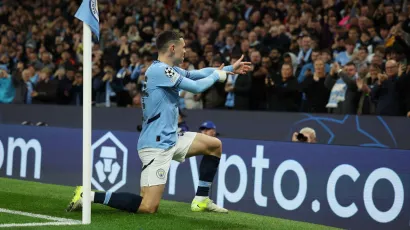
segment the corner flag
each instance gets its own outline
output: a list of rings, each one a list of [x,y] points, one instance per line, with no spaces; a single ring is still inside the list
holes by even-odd
[[[99,27],[99,19],[98,4],[97,0],[83,0],[83,1],[80,7],[77,12],[76,11],[75,17],[82,21],[88,25],[89,25],[92,31],[97,37],[98,40],[99,38],[99,32],[100,34]]]
[[[91,177],[92,173],[91,169],[92,161],[91,163],[92,123],[92,31],[99,41],[99,17],[97,0],[83,0],[82,4],[74,16],[83,22],[83,61],[82,59],[83,67],[83,174],[83,194],[82,199],[83,203],[82,208],[82,224],[91,224]]]

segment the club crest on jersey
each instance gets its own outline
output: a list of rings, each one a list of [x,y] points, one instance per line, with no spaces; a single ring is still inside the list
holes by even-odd
[[[173,83],[175,83],[179,76],[179,75],[173,68],[169,67],[165,68],[165,75],[170,78]]]

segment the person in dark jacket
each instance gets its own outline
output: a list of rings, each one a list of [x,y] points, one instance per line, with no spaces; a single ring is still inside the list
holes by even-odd
[[[262,59],[261,55],[259,51],[253,51],[250,58],[253,66],[251,71],[249,73],[252,77],[251,81],[250,98],[250,104],[251,110],[266,110],[266,91],[264,81],[269,75],[269,71],[267,67],[262,64]]]
[[[371,96],[374,101],[377,101],[376,112],[377,115],[392,116],[397,116],[404,115],[404,111],[402,109],[402,101],[405,99],[402,96],[406,90],[410,90],[403,87],[405,85],[404,83],[408,77],[402,69],[399,75],[399,66],[395,60],[389,60],[386,64],[386,74],[378,74],[378,80],[371,89]]]
[[[252,76],[249,74],[240,75],[236,74],[234,75],[229,75],[227,81],[225,85],[225,90],[227,93],[225,107],[232,109],[239,110],[250,110],[250,92],[252,81]],[[237,57],[231,57],[231,63],[235,63],[239,58]]]
[[[223,109],[225,101],[226,95],[224,87],[225,87],[225,83],[218,82],[206,90],[201,94],[201,98],[203,101],[203,108],[208,109]],[[215,68],[218,68],[223,62],[220,56],[216,56],[212,59],[212,63],[211,66]]]
[[[358,75],[356,67],[353,62],[349,62],[345,65],[343,69],[340,66],[336,61],[333,65],[329,75],[328,76],[325,81],[325,86],[331,91],[328,103],[325,107],[329,108],[330,112],[336,114],[357,114],[358,105],[361,96],[361,92],[358,89],[356,82]]]
[[[293,69],[292,65],[286,63],[282,65],[281,71],[281,75],[282,79],[276,82],[270,77],[265,78],[265,84],[267,88],[268,109],[270,110],[277,111],[296,112],[300,109],[301,101],[301,93],[299,87],[298,81],[293,75]]]
[[[74,76],[72,76],[72,74],[71,70],[66,72],[65,68],[60,68],[55,72],[54,76],[54,80],[58,81],[57,92],[57,104],[66,105],[70,104],[71,100],[72,100],[72,96],[70,92],[72,88],[72,84],[74,80]]]
[[[57,98],[57,91],[58,83],[56,80],[52,80],[50,79],[51,71],[47,68],[45,68],[41,70],[39,78],[39,82],[35,85],[34,90],[31,94],[32,96],[32,100],[33,104],[56,104]]]
[[[381,73],[381,69],[379,65],[375,64],[371,64],[368,72],[365,72],[359,73],[359,77],[357,80],[357,85],[359,90],[363,92],[360,99],[359,103],[358,112],[359,115],[368,115],[372,114],[372,115],[376,113],[376,102],[372,100],[370,93],[370,87],[377,83],[378,79],[378,75]]]
[[[306,111],[310,113],[326,113],[327,111],[326,105],[330,94],[330,90],[326,87],[324,83],[326,78],[325,63],[319,59],[315,61],[314,66],[315,71],[314,74],[308,74],[305,78],[301,84],[301,89],[306,95]]]
[[[78,73],[75,73],[74,81],[72,83],[72,87],[70,91],[71,99],[70,105],[82,106],[83,104],[83,77],[81,72],[76,72]]]
[[[410,118],[410,76],[410,65],[408,65],[406,71],[401,77],[404,77],[401,82],[401,95],[400,95],[402,99],[402,109],[404,112],[406,116]]]

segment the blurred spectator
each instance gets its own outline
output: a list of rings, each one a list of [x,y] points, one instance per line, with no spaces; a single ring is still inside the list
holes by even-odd
[[[303,91],[306,95],[306,102],[305,111],[312,113],[326,113],[327,111],[326,105],[330,94],[330,90],[324,86],[325,80],[327,76],[325,69],[325,63],[319,59],[315,61],[314,66],[315,72],[308,71],[306,77],[301,84],[302,93]],[[313,52],[312,55],[313,58]]]
[[[83,96],[82,98],[83,92],[83,78],[82,73],[78,72],[76,74],[75,72],[74,80],[72,83],[72,87],[70,91],[71,98],[71,102],[70,104],[78,106],[82,106],[83,102]]]
[[[269,77],[265,78],[265,83],[267,90],[268,109],[270,110],[277,111],[296,112],[299,110],[301,101],[301,95],[299,87],[297,80],[293,75],[292,70],[292,65],[284,63],[281,70],[281,78],[278,82]]]
[[[406,94],[409,89],[407,84],[409,76],[406,74],[407,68],[403,65],[401,63],[399,67],[398,63],[394,60],[389,60],[386,64],[386,74],[378,74],[376,83],[372,87],[371,89],[365,85],[363,86],[363,90],[368,93],[370,92],[372,98],[376,103],[376,114],[381,115],[394,116],[407,115],[407,111],[403,110],[403,106],[406,102]]]
[[[359,102],[358,113],[359,114],[367,115],[376,113],[376,106],[375,101],[373,101],[370,95],[370,89],[373,88],[374,84],[377,83],[379,74],[381,74],[381,69],[379,65],[375,64],[371,64],[369,68],[369,72],[368,73],[364,72],[364,76],[360,76],[360,74],[359,73],[359,78],[357,80],[357,86],[359,90],[364,92],[362,94]]]
[[[355,64],[351,62],[349,62],[345,65],[343,69],[336,61],[333,65],[331,70],[325,81],[325,85],[331,92],[328,104],[325,106],[330,109],[331,113],[342,114],[356,114],[360,97],[360,93],[356,84],[356,80],[358,77],[357,70]]]
[[[374,48],[375,47],[381,43],[383,42],[382,38],[379,36],[377,32],[375,27],[373,26],[369,26],[367,29],[368,33],[370,37],[370,44],[372,44]]]
[[[359,71],[368,67],[367,59],[368,55],[368,50],[366,47],[360,46],[362,47],[359,47],[358,51],[356,54],[355,53],[351,59],[352,62],[356,65],[356,69]]]
[[[210,136],[215,137],[219,135],[216,130],[216,125],[211,121],[207,121],[203,123],[202,123],[200,127],[199,128],[200,132],[206,135]]]
[[[225,90],[227,94],[225,105],[228,108],[238,110],[249,110],[250,106],[250,102],[249,100],[252,78],[252,77],[249,73],[244,75],[241,74],[229,75],[227,81],[225,85]],[[231,57],[231,64],[235,63],[239,58],[237,57]]]
[[[250,59],[252,63],[253,67],[253,69],[248,73],[251,77],[250,103],[250,109],[253,110],[265,110],[266,108],[266,92],[264,84],[265,79],[268,75],[269,74],[268,70],[266,66],[262,66],[262,59],[261,55],[259,51],[253,51],[251,54]]]
[[[0,65],[0,103],[4,104],[8,104],[12,102],[14,98],[15,90],[13,86],[12,80],[12,76],[9,73],[8,67],[4,65]]]
[[[338,62],[341,66],[345,66],[346,64],[352,60],[352,56],[353,56],[356,43],[351,39],[349,39],[344,42],[346,51],[340,52],[336,57],[336,62]]]
[[[236,44],[234,40],[233,36],[227,36],[226,39],[225,44],[226,44],[224,48],[221,51],[223,57],[225,57],[225,60],[228,61],[229,61],[229,59],[232,55],[236,55],[241,54],[241,48],[238,46]]]
[[[55,68],[55,64],[52,61],[52,54],[48,52],[43,52],[41,55],[41,60],[39,66],[42,70],[42,68],[47,68],[51,70],[53,70]]]
[[[203,102],[201,98],[201,94],[196,94],[186,91],[182,91],[179,96],[183,98],[184,108],[189,109],[202,109],[203,107]],[[183,63],[182,63],[180,67],[185,70],[189,71],[194,69],[194,67],[190,64],[189,60],[185,59]]]
[[[68,71],[62,67],[61,67],[57,69],[57,70],[54,74],[54,79],[58,81],[57,92],[57,103],[63,105],[67,105],[71,103],[71,100],[72,96],[70,92],[72,88],[72,84],[74,80],[73,72],[71,69]]]
[[[282,52],[287,52],[289,51],[289,47],[291,42],[289,37],[287,35],[280,31],[279,27],[274,26],[269,29],[269,33],[264,37],[263,44],[266,47],[271,50],[273,49],[277,49],[281,51]]]
[[[115,74],[113,69],[111,66],[107,65],[102,72],[103,76],[101,80],[97,78],[96,78],[95,82],[95,86],[94,86],[97,90],[96,102],[96,106],[101,107],[103,106],[108,107],[114,107],[117,105],[116,100],[116,94],[114,90],[113,89],[112,84],[114,77]]]
[[[57,92],[58,82],[50,79],[51,71],[50,69],[45,68],[43,69],[42,69],[39,75],[39,79],[38,83],[34,86],[33,92],[31,93],[32,99],[33,104],[55,104],[57,100]]]
[[[140,58],[139,58],[137,53],[132,53],[130,56],[130,64],[128,68],[129,74],[130,72],[130,77],[133,82],[137,82],[143,66],[143,62],[141,62]]]
[[[314,66],[315,61],[321,58],[321,54],[320,50],[316,49],[313,49],[311,53],[311,58],[308,63],[304,64],[299,74],[298,79],[298,83],[303,82],[303,81],[307,75],[310,75],[315,73],[315,64]],[[324,63],[324,65],[326,73],[328,73],[330,70],[330,65],[326,63]]]
[[[21,61],[17,65],[17,67],[14,72],[12,77],[13,81],[13,86],[15,90],[15,95],[14,99],[12,103],[19,104],[30,104],[32,103],[31,98],[31,93],[33,89],[33,85],[30,80],[30,76],[31,72],[27,69],[24,70],[24,65]]]
[[[120,62],[121,64],[121,68],[120,68],[115,76],[112,76],[110,85],[112,89],[115,93],[116,105],[119,107],[127,107],[127,105],[132,104],[132,100],[130,96],[127,88],[127,84],[131,82],[131,72],[128,68],[128,60],[126,57],[122,57]]]
[[[308,63],[310,61],[312,50],[312,41],[310,36],[309,35],[305,35],[302,37],[301,44],[300,51],[299,51],[297,60],[299,65],[303,66],[303,65]]]
[[[269,59],[271,62],[269,72],[274,79],[279,79],[280,77],[280,69],[283,63],[283,61],[281,57],[281,52],[280,54],[279,49],[273,48],[270,53],[269,55]]]
[[[297,132],[295,132],[292,136],[292,142],[300,142],[311,143],[315,143],[317,142],[316,137],[316,133],[314,129],[307,127],[306,127]]]
[[[201,99],[203,100],[203,108],[208,109],[220,109],[224,108],[225,101],[226,95],[224,87],[224,83],[221,83],[217,82],[212,86],[201,94],[202,95]],[[220,67],[223,62],[220,56],[219,56],[212,58],[212,62],[211,66],[216,68]]]
[[[125,0],[99,1],[101,37],[99,41],[93,37],[92,58],[93,69],[92,78],[92,98],[94,106],[105,106],[139,107],[140,88],[145,79],[145,71],[156,57],[155,35],[165,30],[178,30],[184,33],[186,45],[186,62],[189,68],[217,67],[221,64],[230,64],[232,58],[244,54],[244,61],[251,61],[254,67],[248,76],[231,76],[227,85],[218,83],[208,91],[200,95],[181,92],[183,104],[188,108],[213,108],[237,107],[243,101],[252,110],[261,110],[283,107],[283,101],[268,102],[267,95],[273,93],[265,88],[265,79],[271,79],[277,86],[282,80],[281,69],[283,62],[292,66],[292,75],[298,79],[304,93],[303,107],[291,111],[319,111],[310,104],[317,100],[323,102],[325,98],[318,99],[320,93],[312,91],[324,79],[314,80],[315,63],[319,58],[324,62],[326,74],[330,71],[331,63],[337,62],[342,68],[352,61],[356,68],[356,77],[342,80],[335,69],[326,85],[333,93],[333,97],[327,98],[332,112],[358,114],[374,114],[386,105],[399,106],[400,114],[410,111],[409,100],[407,71],[396,80],[400,82],[398,97],[389,89],[389,96],[371,100],[372,93],[365,91],[375,86],[374,77],[376,65],[383,72],[386,60],[394,60],[406,70],[410,59],[410,19],[407,12],[410,4],[406,1],[399,4],[386,2],[335,1],[331,0],[295,3],[291,1],[255,1],[251,0],[215,1],[138,1],[128,5]],[[38,96],[30,97],[37,83],[43,88],[46,81],[39,81],[39,74],[45,68],[50,70],[49,80],[58,84],[54,103],[65,105],[81,103],[81,80],[80,76],[82,61],[82,23],[73,17],[81,1],[43,1],[39,6],[36,1],[22,0],[18,1],[4,1],[0,8],[0,65],[5,65],[13,81],[9,92],[15,91],[12,103],[39,103]],[[241,96],[235,89],[240,90],[245,83],[244,79],[248,79],[249,97]],[[380,89],[389,83],[392,77],[382,82]],[[335,100],[335,92],[342,92],[342,96]]]
[[[141,101],[141,92],[136,90],[134,90],[130,92],[130,95],[132,99],[132,104],[127,106],[127,107],[134,108],[140,108],[140,109],[142,108]]]

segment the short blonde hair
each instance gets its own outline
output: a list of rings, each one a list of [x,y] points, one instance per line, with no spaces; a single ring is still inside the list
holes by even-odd
[[[314,137],[315,138],[316,138],[316,134],[315,130],[309,127],[304,127],[306,128],[302,128],[300,131],[300,133],[308,133],[313,135]]]

